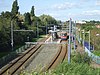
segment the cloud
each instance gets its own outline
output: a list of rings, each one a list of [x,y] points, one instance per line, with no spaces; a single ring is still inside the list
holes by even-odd
[[[100,10],[92,10],[88,11],[83,11],[83,13],[81,14],[91,16],[100,15]]]
[[[76,7],[78,7],[78,5],[74,3],[73,3],[65,2],[67,3],[57,4],[53,5],[52,9],[53,8],[57,10],[61,10],[70,9]]]
[[[79,0],[82,2],[87,2],[92,0]]]
[[[100,6],[100,0],[97,0],[96,2],[96,6]]]

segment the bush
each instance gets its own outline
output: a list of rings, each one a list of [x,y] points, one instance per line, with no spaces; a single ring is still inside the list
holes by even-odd
[[[76,53],[76,55],[71,56],[73,57],[72,60],[76,63],[85,63],[90,64],[91,60],[91,59],[88,55],[87,53],[82,54],[78,53]]]

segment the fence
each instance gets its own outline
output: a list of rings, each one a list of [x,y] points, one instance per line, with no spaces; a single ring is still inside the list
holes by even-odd
[[[100,57],[98,56],[97,56],[91,52],[94,48],[91,44],[90,47],[90,51],[89,48],[89,43],[85,41],[84,44],[85,48],[85,52],[89,53],[88,54],[88,56],[90,56],[94,62],[97,62],[95,63],[100,64]]]
[[[94,48],[91,44],[90,46],[90,50],[89,49],[89,43],[85,41],[84,40],[85,52],[89,53],[88,54],[88,56],[90,56],[95,63],[100,64],[100,56],[97,56],[91,52],[91,51],[95,49]],[[77,35],[77,39],[80,44],[80,42],[81,40],[80,40],[78,36]],[[84,41],[82,41],[82,42],[83,42]]]
[[[97,56],[95,55],[91,52],[85,47],[85,52],[89,53],[88,54],[88,56],[90,56],[94,62],[97,62],[95,63],[100,64],[100,56]]]
[[[12,60],[17,57],[19,53],[21,53],[29,48],[31,45],[27,44],[28,45],[25,45],[14,51],[5,56],[1,58],[0,59],[0,68],[11,61]]]

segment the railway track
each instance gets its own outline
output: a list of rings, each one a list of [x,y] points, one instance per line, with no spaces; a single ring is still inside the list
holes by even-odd
[[[1,70],[0,71],[0,75],[14,75],[18,74],[28,66],[28,65],[32,60],[33,59],[37,56],[35,55],[38,55],[39,52],[38,52],[42,45],[43,44],[36,44],[38,45],[34,45],[30,48],[23,54],[14,61],[9,63],[9,64],[5,66],[7,67],[5,67]],[[56,54],[55,52],[54,58],[50,61],[52,62],[48,62],[50,63],[42,70],[44,71],[55,68],[56,66],[64,60],[67,54],[66,45],[66,44],[61,44],[57,46],[59,46],[58,50],[59,49],[57,52]],[[42,41],[44,41],[48,38],[46,38]],[[63,41],[61,42],[63,43]]]
[[[55,56],[54,57],[48,65],[42,70],[43,72],[50,69],[53,69],[62,62],[63,62],[63,61],[67,56],[67,45],[65,44],[61,44],[59,49]],[[68,41],[62,41],[62,43],[66,42]]]
[[[5,66],[1,71],[0,69],[0,75],[13,75],[17,74],[22,70],[24,69],[34,56],[34,55],[38,50],[41,46],[43,44],[38,44],[34,46],[33,46],[27,50],[27,52],[16,59],[15,61],[11,62]],[[48,37],[43,40],[41,41],[45,41]]]

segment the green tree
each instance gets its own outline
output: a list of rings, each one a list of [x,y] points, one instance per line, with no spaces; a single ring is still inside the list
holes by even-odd
[[[31,25],[31,20],[30,13],[28,12],[26,13],[25,14],[25,20],[24,24],[27,25]]]
[[[42,15],[39,17],[40,19],[44,24],[44,25],[49,24],[53,24],[57,25],[57,22],[54,18],[49,15],[43,15],[45,14]]]
[[[15,0],[12,5],[12,10],[11,11],[13,15],[17,15],[18,13],[19,8],[17,0]]]
[[[31,16],[35,16],[34,11],[34,6],[32,6],[31,11]]]
[[[6,51],[10,49],[10,35],[9,35],[10,33],[9,29],[4,25],[3,25],[0,31],[0,51]]]

